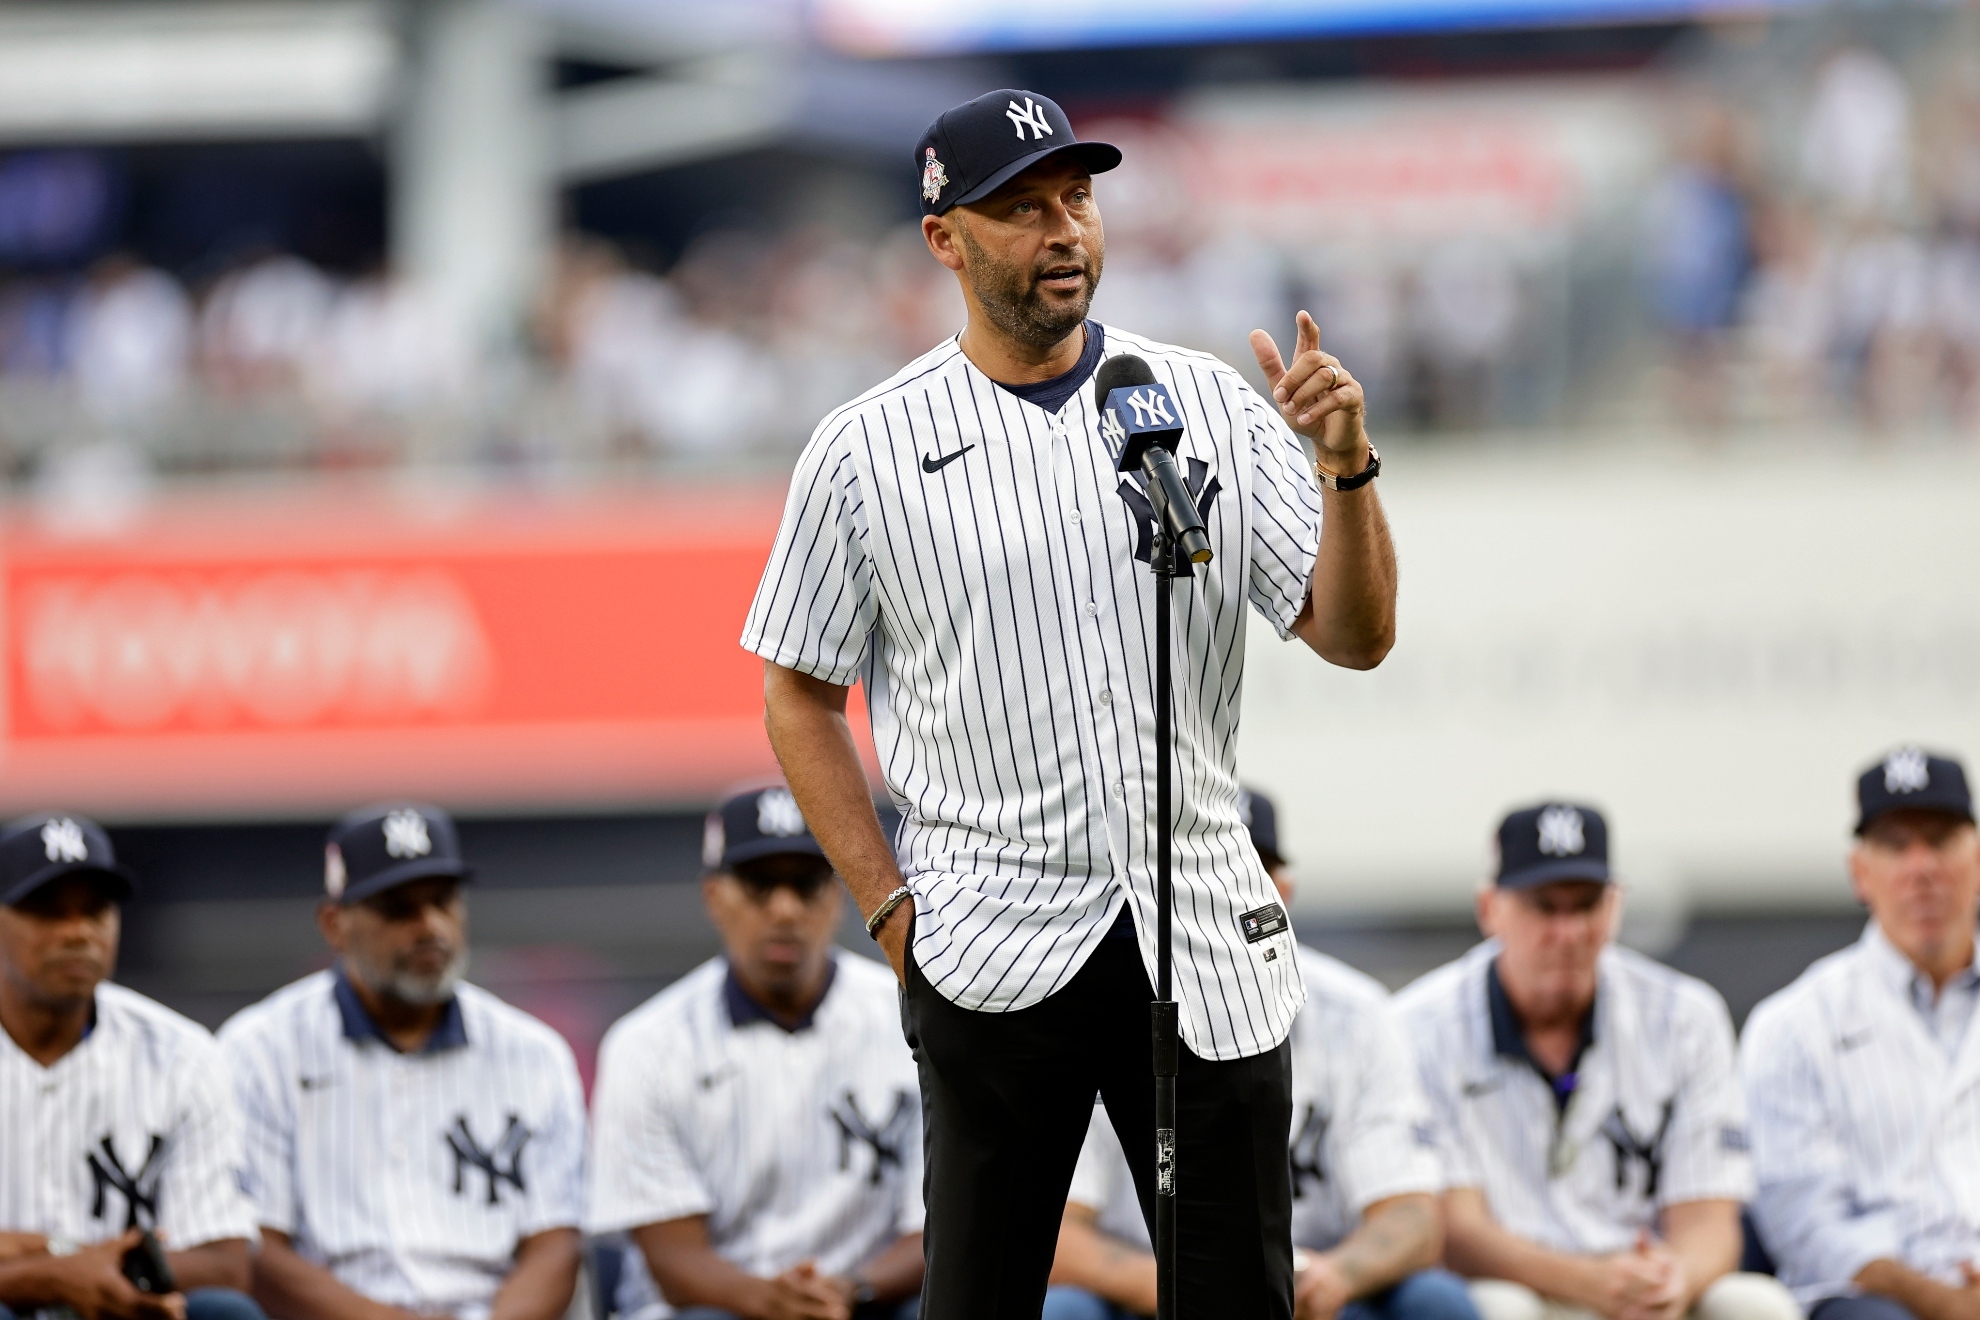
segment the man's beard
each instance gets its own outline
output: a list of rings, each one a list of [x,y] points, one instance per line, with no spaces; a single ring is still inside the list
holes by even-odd
[[[1080,261],[1088,275],[1084,292],[1073,305],[1058,311],[1046,303],[1035,281],[1036,272],[996,261],[976,242],[966,227],[957,227],[969,260],[968,269],[972,288],[987,317],[1009,338],[1040,351],[1056,346],[1085,321],[1099,278],[1105,253],[1097,251]],[[1047,260],[1039,269],[1074,264],[1068,259]]]
[[[374,967],[361,958],[353,956],[347,958],[350,970],[373,994],[410,1006],[429,1007],[443,1004],[452,999],[468,967],[469,949],[464,943],[456,951],[445,967],[433,974],[420,974],[401,966]]]

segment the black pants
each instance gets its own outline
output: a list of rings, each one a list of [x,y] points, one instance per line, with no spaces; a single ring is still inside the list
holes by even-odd
[[[1150,1013],[1153,994],[1134,939],[1107,939],[1071,982],[1037,1006],[1006,1013],[968,1011],[945,999],[922,975],[909,949],[903,1025],[918,1064],[926,1127],[926,1273],[921,1312],[922,1320],[1038,1320],[1072,1174],[1098,1092],[1127,1154],[1144,1214],[1153,1224],[1154,1122]],[[1178,1314],[1184,1320],[1290,1320],[1292,1305],[1289,1046],[1229,1062],[1204,1061],[1183,1048],[1177,1087]]]

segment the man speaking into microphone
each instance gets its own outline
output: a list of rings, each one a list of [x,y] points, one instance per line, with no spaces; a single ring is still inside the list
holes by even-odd
[[[1147,1210],[1154,1196],[1155,1125],[1149,1025],[1156,924],[1152,545],[1154,508],[1141,469],[1119,472],[1089,386],[1105,358],[1141,357],[1180,413],[1175,467],[1206,530],[1211,559],[1178,566],[1175,588],[1174,956],[1182,1035],[1175,1182],[1180,1232],[1179,1313],[1187,1318],[1291,1316],[1288,1030],[1304,999],[1290,926],[1246,833],[1233,765],[1246,641],[1245,602],[1334,665],[1372,668],[1393,644],[1395,572],[1358,385],[1301,312],[1290,366],[1265,331],[1251,337],[1273,398],[1261,398],[1225,363],[1087,319],[1105,255],[1094,177],[1121,162],[1116,147],[1077,139],[1059,106],[1034,92],[997,91],[943,113],[915,148],[928,249],[957,276],[969,310],[963,332],[825,418],[800,457],[778,538],[745,626],[743,645],[766,660],[766,725],[793,792],[903,985],[903,1022],[918,1063],[927,1126],[924,1320],[1036,1320],[1070,1180],[1096,1093],[1105,1100]],[[887,784],[904,814],[895,850],[879,826],[845,712],[852,683],[864,685]]]

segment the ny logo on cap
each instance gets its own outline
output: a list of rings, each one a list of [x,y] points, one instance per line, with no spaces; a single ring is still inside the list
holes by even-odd
[[[767,836],[792,837],[806,833],[806,824],[790,790],[779,788],[766,791],[759,796],[757,804],[757,818],[759,831]]]
[[[1135,415],[1135,426],[1146,427],[1159,423],[1173,424],[1175,419],[1170,411],[1164,393],[1158,390],[1136,390],[1127,400]]]
[[[1538,846],[1541,852],[1553,856],[1572,856],[1581,854],[1586,846],[1583,819],[1579,811],[1571,806],[1562,805],[1545,808],[1538,818]]]
[[[71,818],[50,819],[43,826],[40,835],[47,861],[57,863],[76,863],[88,860],[87,842],[80,825]]]
[[[1007,117],[1013,122],[1017,138],[1023,141],[1025,128],[1030,127],[1034,141],[1055,132],[1047,121],[1042,106],[1037,105],[1031,97],[1027,96],[1021,109],[1015,100],[1008,102]]]
[[[1905,748],[1894,751],[1887,759],[1884,766],[1884,783],[1887,793],[1909,793],[1923,790],[1929,786],[1929,769],[1925,753],[1917,748]]]
[[[425,819],[417,811],[410,809],[397,809],[387,815],[382,825],[387,855],[407,859],[428,856],[432,851],[432,845]]]

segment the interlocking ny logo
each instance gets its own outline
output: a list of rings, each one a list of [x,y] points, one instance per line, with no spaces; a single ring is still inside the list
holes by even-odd
[[[1127,433],[1115,409],[1104,409],[1100,430],[1100,434],[1109,447],[1110,453],[1117,455],[1121,452],[1127,437]]]
[[[1884,766],[1884,782],[1886,791],[1899,794],[1920,791],[1929,786],[1929,769],[1925,753],[1919,748],[1904,748],[1893,752],[1887,759]]]
[[[1586,846],[1583,819],[1579,811],[1570,806],[1551,806],[1542,811],[1538,819],[1539,848],[1542,853],[1559,857],[1580,855]]]
[[[1032,97],[1026,96],[1024,105],[1021,109],[1015,100],[1008,102],[1007,117],[1013,122],[1017,138],[1023,141],[1025,128],[1031,128],[1033,141],[1048,135],[1053,135],[1054,131],[1046,119],[1042,106],[1037,105]]]
[[[766,835],[777,837],[795,837],[806,832],[806,823],[790,790],[778,788],[766,791],[759,796],[757,804],[757,820],[759,831]]]
[[[1135,558],[1144,563],[1151,561],[1154,527],[1154,509],[1143,489],[1132,481],[1123,479],[1116,491],[1137,521],[1137,538]],[[1220,479],[1209,475],[1207,465],[1199,458],[1191,457],[1187,460],[1187,488],[1195,500],[1198,512],[1207,526],[1210,520],[1211,507],[1221,490]],[[1193,565],[1179,556],[1175,571],[1178,576],[1193,576]]]
[[[1309,1102],[1302,1124],[1290,1147],[1292,1180],[1295,1199],[1303,1198],[1307,1191],[1307,1183],[1324,1184],[1326,1177],[1323,1159],[1324,1144],[1329,1123],[1328,1115]]]
[[[88,857],[87,843],[79,822],[66,818],[48,820],[41,829],[40,836],[47,861],[55,863],[73,863],[86,861]]]
[[[454,1156],[454,1194],[464,1196],[468,1168],[479,1169],[487,1178],[486,1206],[500,1205],[499,1185],[506,1181],[520,1194],[526,1191],[521,1165],[522,1152],[533,1134],[517,1115],[509,1113],[503,1136],[492,1150],[484,1149],[473,1137],[464,1114],[457,1117],[452,1127],[442,1135]]]
[[[93,1182],[92,1218],[105,1219],[107,1194],[114,1190],[124,1197],[126,1205],[124,1229],[155,1226],[161,1169],[157,1167],[166,1143],[162,1134],[152,1134],[144,1162],[134,1173],[126,1170],[117,1153],[110,1135],[106,1134],[99,1140],[98,1149],[85,1156]]]
[[[1654,1202],[1660,1183],[1664,1143],[1672,1118],[1675,1100],[1665,1100],[1660,1121],[1653,1135],[1646,1141],[1630,1128],[1619,1105],[1602,1126],[1601,1135],[1608,1139],[1615,1153],[1615,1189],[1619,1194],[1626,1188],[1630,1166],[1639,1161],[1645,1168],[1644,1197]]]
[[[897,1171],[902,1167],[902,1152],[907,1141],[920,1135],[910,1131],[912,1118],[909,1108],[909,1096],[905,1090],[897,1090],[892,1110],[884,1123],[877,1126],[866,1120],[853,1093],[849,1090],[829,1112],[840,1133],[839,1169],[843,1172],[850,1168],[852,1149],[856,1142],[872,1149],[874,1159],[868,1182],[874,1186],[880,1185],[889,1165]]]
[[[389,856],[408,859],[426,856],[433,850],[425,819],[416,810],[400,809],[388,814],[383,823],[386,850]]]
[[[1150,390],[1138,390],[1129,396],[1127,402],[1134,411],[1136,427],[1146,427],[1157,423],[1173,425],[1175,421],[1163,392]]]

